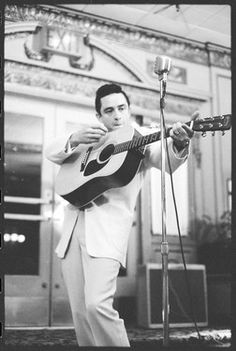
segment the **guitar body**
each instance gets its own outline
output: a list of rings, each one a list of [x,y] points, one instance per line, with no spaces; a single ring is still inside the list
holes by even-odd
[[[107,190],[127,185],[134,177],[139,167],[143,155],[138,151],[126,151],[115,154],[112,154],[114,150],[114,146],[120,143],[129,141],[136,135],[132,126],[124,127],[109,133],[99,144],[93,144],[93,147],[86,146],[83,151],[74,152],[69,158],[65,160],[60,169],[56,179],[56,192],[66,200],[80,208],[84,206],[102,194]]]
[[[161,132],[159,131],[142,137],[130,124],[111,132],[98,143],[88,146],[84,145],[80,145],[72,155],[65,160],[60,169],[56,179],[56,192],[68,201],[80,208],[86,205],[109,189],[125,186],[133,179],[139,167],[141,161],[144,156],[140,150],[140,147],[160,140]],[[231,127],[231,115],[227,114],[203,119],[199,119],[185,123],[195,131],[201,132],[203,136],[207,130],[212,132],[229,130]],[[171,127],[165,130],[168,138]]]

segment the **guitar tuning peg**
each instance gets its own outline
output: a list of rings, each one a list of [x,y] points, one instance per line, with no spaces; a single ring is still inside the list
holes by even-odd
[[[212,136],[215,136],[215,131],[213,131],[212,134]]]
[[[203,132],[202,135],[204,137],[206,137],[206,132]]]
[[[225,134],[225,131],[222,131],[222,136],[226,135]]]

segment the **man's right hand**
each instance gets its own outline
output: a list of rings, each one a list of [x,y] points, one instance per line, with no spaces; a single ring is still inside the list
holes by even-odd
[[[69,140],[72,148],[78,146],[78,144],[89,144],[99,142],[100,139],[104,136],[105,136],[108,131],[108,129],[102,123],[98,122],[91,125],[83,125],[80,130],[72,134]]]

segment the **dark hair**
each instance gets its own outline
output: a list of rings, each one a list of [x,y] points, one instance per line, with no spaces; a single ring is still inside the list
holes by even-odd
[[[129,107],[130,105],[130,101],[127,95],[122,89],[120,86],[112,83],[113,84],[106,84],[100,87],[96,92],[95,104],[95,108],[97,113],[100,114],[101,108],[101,98],[114,93],[122,93],[125,97]]]

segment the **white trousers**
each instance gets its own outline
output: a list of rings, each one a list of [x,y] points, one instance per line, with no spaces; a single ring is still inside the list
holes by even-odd
[[[71,241],[65,258],[61,260],[63,277],[67,288],[76,335],[79,346],[105,346],[128,347],[130,346],[123,320],[119,318],[119,314],[113,307],[113,302],[120,265],[118,261],[108,258],[98,258],[89,256],[86,249],[84,233],[84,224],[83,220],[84,216],[80,213],[72,235]]]

